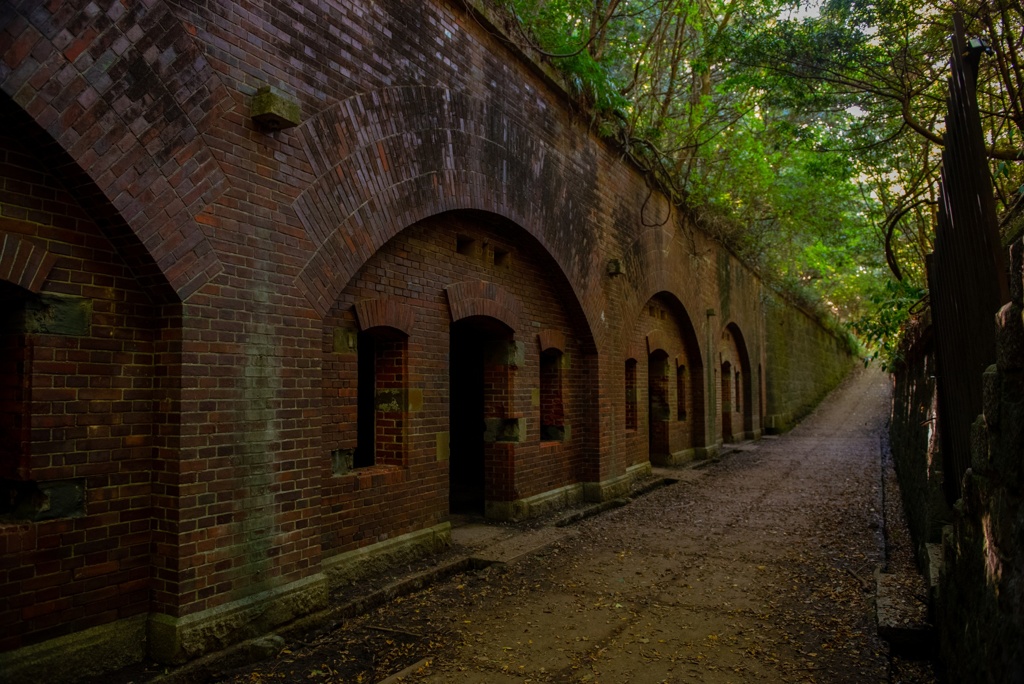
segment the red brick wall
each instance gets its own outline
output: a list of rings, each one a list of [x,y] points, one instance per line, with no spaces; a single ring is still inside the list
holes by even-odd
[[[687,419],[668,425],[672,449],[705,442],[704,368],[716,367],[721,321],[733,320],[745,336],[751,359],[763,360],[761,284],[725,250],[690,226],[613,147],[593,137],[549,77],[515,53],[463,5],[405,0],[341,4],[304,0],[286,3],[94,2],[43,3],[14,0],[0,27],[0,103],[22,115],[60,153],[41,155],[75,200],[22,161],[4,172],[4,219],[59,257],[43,291],[87,296],[95,306],[91,335],[34,340],[31,383],[31,477],[86,477],[87,517],[3,527],[5,591],[16,599],[1,617],[32,641],[147,609],[179,617],[318,574],[323,554],[339,553],[447,520],[447,463],[439,458],[438,434],[448,431],[448,333],[452,312],[445,286],[487,280],[520,304],[515,308],[488,299],[488,311],[510,327],[523,356],[507,373],[507,419],[520,422],[520,441],[491,445],[493,495],[514,500],[576,482],[602,482],[647,459],[645,335],[654,327],[672,341],[669,359],[690,369]],[[357,358],[345,335],[360,328],[354,304],[394,297],[366,320],[391,311],[404,334],[406,410],[379,438],[402,436],[401,454],[354,473],[334,476],[330,454],[356,445]],[[562,404],[569,440],[541,442],[539,386],[542,331],[563,334]],[[248,116],[251,96],[263,85],[272,85],[302,105],[302,124],[276,133],[259,129]],[[625,360],[638,349],[637,430],[626,430]],[[672,315],[648,321],[651,301]]]
[[[639,387],[638,359],[633,358],[626,359],[624,384],[625,390],[625,430],[630,431],[636,431],[639,427],[639,405],[641,393]]]
[[[549,350],[541,353],[540,362],[539,385],[540,420],[542,427],[560,428],[564,426],[564,416],[562,366],[564,355],[560,350]],[[542,435],[542,439],[548,436]]]
[[[403,393],[407,390],[406,340],[398,341],[381,341],[377,343],[375,383],[377,395],[377,407],[375,414],[376,463],[400,466],[405,465],[405,447],[407,443],[405,424],[407,417],[406,407],[401,403],[407,400]]]
[[[729,441],[742,439],[745,433],[752,429],[753,415],[753,387],[748,358],[743,340],[736,332],[737,328],[733,323],[721,332],[719,359],[719,380],[720,390],[717,399],[719,420],[718,436]],[[729,378],[720,377],[725,363],[729,363]],[[725,428],[727,422],[731,429],[731,435],[725,435]],[[726,403],[729,408],[728,419],[724,413]]]
[[[696,339],[691,320],[679,302],[673,296],[658,294],[647,302],[635,320],[630,340],[631,346],[645,357],[638,362],[637,391],[640,421],[637,431],[632,437],[630,463],[640,463],[648,459],[649,442],[651,437],[648,408],[652,384],[667,404],[667,419],[655,427],[656,451],[670,454],[691,448],[704,446],[703,380],[699,362],[702,352]],[[666,355],[660,367],[664,372],[657,378],[650,378],[650,356],[659,352]],[[686,367],[684,387],[686,391],[681,400],[686,412],[681,417],[678,375],[678,366]],[[693,383],[695,371],[697,385]]]
[[[497,284],[523,304],[512,338],[524,348],[523,364],[515,367],[494,363],[488,366],[492,396],[486,403],[494,417],[520,417],[523,430],[519,442],[490,444],[487,462],[494,500],[515,500],[581,480],[593,408],[586,356],[591,343],[577,325],[551,277],[549,259],[530,237],[517,228],[490,217],[454,213],[443,215],[412,225],[375,254],[357,274],[323,322],[323,449],[353,449],[356,444],[357,358],[345,341],[360,328],[352,306],[367,299],[401,298],[415,307],[416,323],[407,341],[407,389],[422,396],[422,403],[406,414],[407,467],[399,470],[378,467],[334,477],[325,469],[324,510],[324,549],[333,552],[349,549],[384,535],[393,536],[442,521],[447,517],[447,461],[437,461],[437,434],[448,432],[448,354],[451,317],[445,286],[455,283],[483,280]],[[537,334],[541,329],[563,331],[569,367],[562,371],[564,423],[570,427],[570,440],[541,445],[541,405],[534,405],[534,393],[538,388],[541,352]],[[463,255],[458,250],[460,237],[477,246]],[[507,255],[495,265],[494,251]],[[373,471],[381,474],[376,481],[368,476]]]
[[[0,475],[22,482],[81,481],[85,488],[84,515],[27,523],[12,516],[0,524],[0,622],[6,626],[0,637],[0,651],[144,612],[149,608],[151,521],[151,475],[157,407],[154,383],[154,359],[158,312],[103,232],[61,184],[42,165],[35,150],[24,145],[26,134],[18,121],[0,113],[0,231],[30,241],[58,258],[42,288],[43,295],[65,295],[90,304],[89,328],[77,334],[17,333],[7,324],[1,336],[5,361],[3,365],[5,442],[17,435],[11,432],[10,408],[21,412],[20,421],[30,443],[23,448],[4,452]],[[3,282],[9,305],[39,299],[37,295]],[[13,407],[6,400],[19,382],[23,387],[19,404]],[[13,362],[18,348],[24,351],[17,363]]]

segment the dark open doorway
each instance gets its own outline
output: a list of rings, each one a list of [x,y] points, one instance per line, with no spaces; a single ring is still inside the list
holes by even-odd
[[[721,404],[722,436],[723,442],[729,442],[733,441],[733,427],[732,423],[733,405],[732,387],[733,377],[732,365],[729,361],[722,363],[721,370]]]
[[[484,514],[486,494],[486,420],[492,413],[500,412],[500,406],[507,398],[507,383],[502,379],[500,370],[502,366],[501,351],[507,349],[512,334],[504,325],[493,319],[482,317],[472,317],[452,323],[450,330],[449,377],[450,383],[450,407],[449,507],[451,513]],[[504,366],[507,373],[507,359]]]

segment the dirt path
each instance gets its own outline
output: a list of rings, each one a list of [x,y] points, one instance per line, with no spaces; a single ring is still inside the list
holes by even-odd
[[[860,371],[790,434],[752,443],[703,468],[665,472],[681,481],[641,497],[630,505],[574,525],[545,550],[513,564],[468,573],[391,604],[304,645],[292,644],[277,660],[233,677],[230,681],[379,681],[412,661],[420,664],[402,681],[445,682],[857,682],[926,681],[893,669],[886,644],[876,637],[872,608],[873,571],[882,561],[880,450],[888,407],[888,380],[881,373]]]

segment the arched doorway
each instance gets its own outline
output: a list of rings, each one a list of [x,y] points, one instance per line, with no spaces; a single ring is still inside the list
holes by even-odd
[[[512,331],[500,321],[482,316],[473,316],[451,323],[450,330],[449,370],[450,393],[449,398],[450,445],[449,468],[449,509],[451,513],[484,514],[489,483],[499,476],[500,467],[494,457],[502,444],[518,441],[518,421],[507,418],[511,397],[513,367],[510,363],[510,355],[514,354]]]
[[[647,431],[643,430],[643,414],[638,421],[630,421],[634,412],[631,400],[631,367],[628,361],[626,368],[626,429],[639,429],[630,439],[643,439],[646,431],[646,444],[640,443],[635,446],[641,453],[646,450],[648,459],[655,465],[675,465],[695,458],[705,446],[705,419],[703,365],[696,332],[681,302],[672,293],[662,292],[648,300],[636,324],[636,336],[630,345],[638,351],[646,345],[647,363],[636,368],[638,391],[647,391],[646,402],[642,396],[638,402],[641,413],[646,406]]]
[[[758,364],[757,383],[758,409],[758,429],[763,431],[764,427],[765,405],[764,383],[763,378],[763,372],[761,364]]]
[[[720,380],[722,427],[721,435],[723,442],[737,441],[754,438],[754,378],[744,337],[739,327],[734,323],[729,323],[722,331],[720,352],[721,364],[721,375]],[[758,376],[757,381],[759,387],[762,380]],[[760,377],[760,366],[757,371]]]

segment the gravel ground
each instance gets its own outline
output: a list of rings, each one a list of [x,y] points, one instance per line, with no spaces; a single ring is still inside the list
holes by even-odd
[[[680,480],[614,510],[567,527],[552,545],[515,563],[464,573],[301,641],[290,642],[277,658],[217,677],[229,682],[390,682],[395,680],[439,683],[470,682],[906,682],[914,684],[936,681],[931,663],[890,656],[888,645],[876,635],[873,608],[874,573],[878,568],[913,567],[897,495],[884,451],[889,387],[888,376],[869,370],[857,372],[791,433],[742,445],[700,468],[659,471]]]

